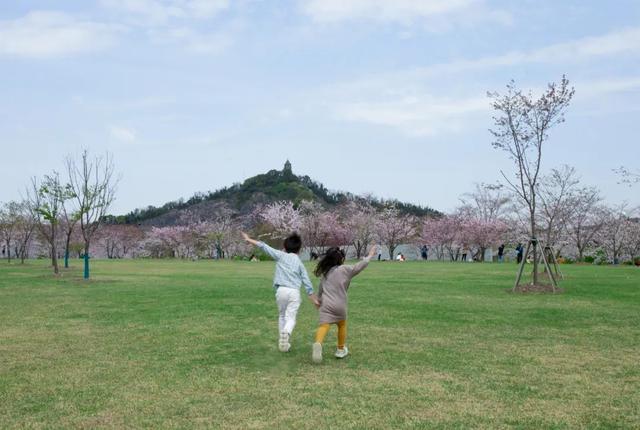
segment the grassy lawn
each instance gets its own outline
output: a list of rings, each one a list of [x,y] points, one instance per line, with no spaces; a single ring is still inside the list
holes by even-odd
[[[0,262],[0,428],[192,428],[460,428],[640,428],[640,270],[633,267],[565,266],[564,295],[514,295],[506,293],[515,276],[516,264],[375,263],[354,281],[350,290],[349,345],[351,356],[344,360],[332,359],[335,327],[328,336],[324,363],[311,365],[310,348],[316,326],[316,312],[308,300],[302,304],[290,354],[277,351],[277,313],[271,288],[272,262],[93,261],[93,281],[83,283],[79,261],[60,278],[53,278],[45,262],[32,262],[24,266]]]

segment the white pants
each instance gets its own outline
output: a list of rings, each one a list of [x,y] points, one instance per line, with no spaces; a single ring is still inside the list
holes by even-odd
[[[279,333],[285,332],[291,334],[295,326],[296,322],[297,313],[301,303],[300,293],[299,289],[288,288],[284,287],[279,287],[276,291],[276,301],[279,311]]]

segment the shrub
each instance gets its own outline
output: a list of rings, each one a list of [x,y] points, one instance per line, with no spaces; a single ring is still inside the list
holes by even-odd
[[[595,257],[593,256],[585,256],[583,260],[586,263],[593,264],[595,260]]]
[[[594,264],[599,265],[604,265],[609,264],[606,253],[603,249],[598,249],[595,254]]]
[[[634,262],[635,266],[639,266],[640,268],[640,256],[634,258]]]

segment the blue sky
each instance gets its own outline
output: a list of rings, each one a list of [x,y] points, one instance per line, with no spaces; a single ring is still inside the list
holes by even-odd
[[[600,186],[610,203],[640,204],[639,190],[619,185],[612,169],[622,165],[640,168],[639,124],[640,110],[640,0],[591,1],[387,0],[99,0],[95,1],[25,0],[0,3],[0,140],[4,185],[0,190],[0,202],[18,198],[31,177],[61,168],[64,156],[87,148],[94,153],[112,152],[121,178],[114,214],[226,186],[291,161],[295,173],[309,175],[333,189],[393,197],[447,211],[456,206],[460,195],[473,189],[474,182],[495,182],[501,169],[513,171],[504,154],[491,148],[491,110],[485,91],[502,90],[510,79],[536,92],[565,73],[577,90],[565,123],[551,132],[544,159],[545,170],[565,164],[575,165],[585,184]]]

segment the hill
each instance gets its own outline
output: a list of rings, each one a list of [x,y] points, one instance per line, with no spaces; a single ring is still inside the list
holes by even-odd
[[[291,165],[288,160],[282,170],[273,170],[247,179],[243,182],[208,193],[197,193],[186,201],[181,199],[167,203],[159,207],[151,206],[141,209],[137,209],[125,215],[115,216],[109,216],[107,221],[111,223],[126,224],[170,225],[178,222],[183,211],[209,212],[214,213],[224,207],[230,208],[242,214],[250,212],[256,205],[285,200],[298,204],[304,200],[310,200],[318,202],[327,207],[335,206],[347,201],[358,200],[367,201],[375,207],[380,208],[391,203],[395,204],[402,212],[420,216],[440,216],[441,213],[429,207],[396,201],[392,201],[355,195],[351,193],[339,191],[330,191],[322,184],[313,180],[307,175],[301,176],[295,175],[292,170]]]

